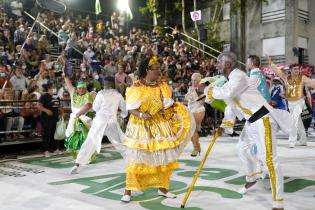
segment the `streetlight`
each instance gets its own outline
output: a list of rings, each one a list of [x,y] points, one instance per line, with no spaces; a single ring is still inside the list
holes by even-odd
[[[117,3],[117,7],[119,11],[126,12],[128,10],[129,6],[128,0],[118,0]]]
[[[128,25],[129,19],[130,21],[133,17],[133,16],[130,9],[128,0],[117,0],[117,7],[119,11],[124,13],[124,16],[125,14],[127,19],[126,22],[127,26],[126,27],[127,31],[126,31],[128,35]]]

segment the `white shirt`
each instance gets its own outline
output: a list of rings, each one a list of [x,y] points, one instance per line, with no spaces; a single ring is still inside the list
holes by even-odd
[[[27,87],[27,79],[23,76],[17,77],[15,74],[10,80],[13,86],[13,89],[16,90],[22,90],[22,91],[26,89]]]
[[[121,111],[121,115],[123,118],[127,117],[128,113],[126,109],[126,104],[123,97],[122,96],[117,90],[111,89],[103,89],[97,93],[96,97],[93,103],[93,109],[96,113],[96,115],[100,115],[104,116],[104,120],[108,121],[111,120],[117,120],[117,114],[119,108]]]
[[[222,99],[226,101],[228,105],[230,105],[233,111],[239,119],[243,119],[243,115],[247,121],[251,116],[263,106],[268,109],[272,118],[276,121],[283,131],[287,132],[290,130],[290,126],[292,126],[292,120],[288,112],[281,110],[276,110],[271,107],[265,99],[260,93],[257,89],[260,82],[258,78],[249,78],[246,73],[238,69],[234,69],[229,76],[229,81],[225,83],[222,87],[215,86],[212,90],[212,94],[213,98],[218,99]],[[209,85],[205,90],[205,94],[208,98]]]

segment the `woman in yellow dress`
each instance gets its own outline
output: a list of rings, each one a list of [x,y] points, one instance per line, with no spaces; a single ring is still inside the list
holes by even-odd
[[[160,64],[156,55],[150,58],[146,58],[140,65],[139,70],[139,80],[134,83],[132,87],[128,88],[126,92],[126,99],[127,109],[131,115],[130,116],[125,135],[125,139],[123,143],[126,147],[125,155],[125,159],[127,163],[126,170],[126,188],[125,193],[121,199],[124,202],[129,202],[131,198],[131,190],[136,191],[143,191],[149,188],[158,188],[158,195],[170,198],[176,198],[176,196],[168,191],[171,177],[173,170],[179,167],[178,159],[184,148],[189,141],[195,129],[195,123],[193,117],[185,106],[172,100],[172,89],[164,82],[159,82],[160,74]]]

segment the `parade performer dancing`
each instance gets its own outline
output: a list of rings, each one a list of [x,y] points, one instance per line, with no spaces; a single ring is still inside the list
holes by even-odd
[[[78,173],[78,169],[80,165],[85,165],[89,163],[92,157],[95,152],[100,153],[102,140],[103,136],[107,136],[109,140],[119,151],[123,154],[124,148],[121,143],[124,136],[122,131],[117,120],[117,113],[119,109],[121,111],[121,117],[125,118],[128,114],[125,102],[122,96],[115,88],[115,79],[111,77],[104,78],[104,89],[98,92],[95,99],[93,103],[93,109],[96,113],[86,139],[81,147],[76,159],[75,164],[70,173],[73,174]]]
[[[93,98],[92,94],[87,91],[87,86],[85,82],[79,81],[75,89],[68,77],[64,76],[65,83],[71,97],[71,109],[72,111],[66,131],[65,147],[69,149],[72,153],[74,158],[76,158],[77,153],[86,138],[90,125],[92,121],[93,114],[90,110],[92,106]]]
[[[291,74],[285,74],[282,70],[278,69],[276,65],[269,59],[270,66],[274,73],[278,76],[285,81],[285,95],[288,100],[288,104],[289,110],[294,121],[294,125],[291,129],[291,131],[289,134],[289,147],[294,149],[295,145],[303,146],[307,146],[307,139],[305,129],[301,118],[301,114],[305,105],[305,99],[304,90],[305,86],[312,87],[310,88],[315,88],[315,81],[301,74],[300,68],[298,64],[292,65],[290,66]],[[297,138],[299,134],[300,139],[298,144],[297,142]]]
[[[191,140],[193,144],[193,148],[194,148],[191,154],[192,157],[196,157],[199,153],[200,156],[201,149],[199,141],[199,134],[201,131],[201,124],[205,114],[204,100],[200,100],[200,96],[203,95],[203,88],[200,83],[201,79],[201,74],[199,73],[195,73],[191,76],[191,80],[192,84],[189,88],[187,93],[185,96],[185,100],[189,101],[188,102],[188,108],[191,113],[193,113],[196,124],[196,129],[193,136]]]
[[[126,138],[124,144],[126,147],[126,188],[125,193],[121,199],[124,202],[129,202],[131,198],[131,190],[138,191],[143,191],[149,188],[159,188],[158,195],[170,198],[175,198],[176,196],[168,191],[170,182],[170,177],[173,170],[179,167],[177,160],[192,136],[195,129],[194,119],[185,106],[172,100],[172,92],[169,86],[163,82],[158,82],[160,75],[160,64],[156,55],[141,62],[139,69],[139,76],[140,80],[136,81],[133,86],[127,89],[126,98],[127,109],[131,113],[125,134]]]
[[[279,161],[277,157],[277,141],[274,137],[275,132],[274,132],[278,125],[283,131],[288,132],[291,127],[292,121],[288,112],[281,110],[277,110],[273,109],[259,92],[257,89],[260,81],[256,78],[251,78],[247,77],[246,73],[236,68],[236,54],[229,52],[221,54],[218,58],[217,67],[225,72],[224,73],[228,78],[230,80],[221,87],[213,86],[208,86],[205,90],[205,94],[208,99],[222,99],[227,102],[239,119],[245,118],[247,120],[244,129],[249,138],[244,138],[244,144],[250,145],[257,144],[257,157],[263,162],[264,166],[269,172],[273,198],[273,210],[283,210],[283,176],[281,170]],[[257,171],[257,162],[254,156],[251,152],[251,146],[247,146],[248,150],[242,150],[243,154],[240,158],[243,160],[246,176],[246,183],[245,188],[249,188],[255,184],[257,179],[256,176],[261,171]]]

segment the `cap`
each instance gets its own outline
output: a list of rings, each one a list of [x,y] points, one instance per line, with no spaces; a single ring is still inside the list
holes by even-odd
[[[87,88],[87,84],[85,82],[81,81],[78,82],[76,87],[79,88]]]

